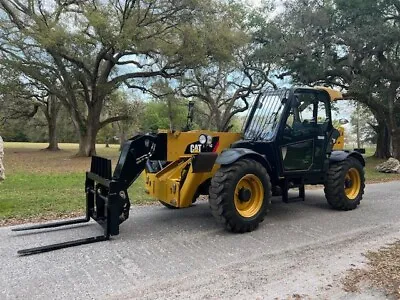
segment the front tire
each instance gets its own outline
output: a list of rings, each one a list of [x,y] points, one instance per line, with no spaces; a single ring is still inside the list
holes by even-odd
[[[260,222],[262,222],[267,212],[271,197],[271,185],[269,176],[265,168],[259,163],[251,159],[243,159],[233,163],[233,164],[221,167],[212,178],[211,182],[209,200],[211,211],[215,218],[224,225],[227,230],[238,233],[250,232],[257,228]]]
[[[353,210],[359,205],[364,193],[365,183],[364,169],[360,161],[353,157],[349,157],[345,160],[331,165],[328,172],[324,190],[326,198],[331,207],[338,210]]]

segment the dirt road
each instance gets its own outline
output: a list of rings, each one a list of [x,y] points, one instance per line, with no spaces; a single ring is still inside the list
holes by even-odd
[[[216,223],[210,213],[206,202],[201,202],[188,209],[180,210],[169,210],[160,206],[132,208],[131,218],[121,226],[121,234],[110,241],[20,258],[15,254],[18,249],[99,234],[98,224],[92,223],[72,229],[55,229],[44,233],[24,234],[12,232],[7,228],[0,228],[0,299],[199,299],[203,298],[220,299],[289,299],[299,297],[307,299],[379,299],[384,297],[379,291],[370,291],[366,294],[349,294],[343,291],[340,281],[347,269],[360,265],[364,261],[361,253],[400,238],[400,182],[367,185],[364,201],[356,211],[340,212],[330,209],[325,200],[322,190],[308,190],[306,202],[285,204],[275,197],[269,214],[258,230],[251,233],[239,235],[226,232]]]

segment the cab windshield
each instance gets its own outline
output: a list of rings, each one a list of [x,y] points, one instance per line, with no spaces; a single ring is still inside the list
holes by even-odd
[[[244,124],[244,139],[257,140],[269,140],[273,138],[276,133],[283,109],[288,97],[289,91],[285,89],[279,90],[270,90],[265,92],[258,97],[251,108]]]

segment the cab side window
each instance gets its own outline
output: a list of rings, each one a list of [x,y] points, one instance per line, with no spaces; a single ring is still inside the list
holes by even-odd
[[[286,129],[284,135],[287,136],[301,136],[315,134],[317,130],[319,134],[327,130],[330,123],[330,119],[328,107],[329,103],[329,98],[325,97],[324,94],[320,93],[306,92],[308,93],[300,93],[295,96],[295,100],[286,121]]]
[[[329,104],[330,99],[323,94],[317,94],[315,106],[316,104],[317,108],[316,106],[317,113],[316,111],[317,117],[317,125],[320,129],[323,133],[324,132],[330,129],[328,127],[331,123],[330,116],[328,107],[330,103]]]

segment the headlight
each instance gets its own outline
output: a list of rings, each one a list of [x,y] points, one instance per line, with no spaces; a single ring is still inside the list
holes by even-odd
[[[199,136],[199,143],[203,145],[206,144],[207,140],[207,136],[203,134]]]

